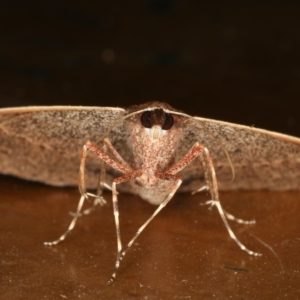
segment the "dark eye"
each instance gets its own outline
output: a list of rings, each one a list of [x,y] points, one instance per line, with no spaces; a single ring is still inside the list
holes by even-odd
[[[146,128],[150,128],[152,127],[151,118],[151,111],[148,111],[144,112],[141,116],[141,121],[142,125]]]
[[[170,114],[166,114],[165,121],[162,128],[164,130],[169,130],[174,124],[174,119],[172,115]]]

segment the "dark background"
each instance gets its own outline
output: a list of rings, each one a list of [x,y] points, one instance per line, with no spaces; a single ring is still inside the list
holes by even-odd
[[[190,114],[249,125],[300,136],[299,103],[300,56],[299,51],[300,5],[295,1],[229,1],[138,0],[132,1],[6,1],[0,3],[0,107],[36,105],[69,105],[126,106],[152,100],[162,100]],[[300,205],[298,192],[281,192],[251,191],[221,193],[220,197],[225,208],[239,218],[256,219],[257,225],[250,226],[230,223],[237,236],[249,249],[262,253],[264,257],[256,258],[239,249],[229,237],[216,210],[209,211],[198,203],[209,200],[204,193],[193,196],[178,194],[144,231],[122,262],[116,282],[110,287],[105,284],[113,270],[116,252],[116,240],[110,193],[105,194],[108,204],[87,217],[80,219],[75,229],[64,242],[55,247],[44,247],[43,242],[56,239],[64,232],[71,220],[68,211],[74,211],[79,197],[77,189],[48,187],[44,185],[1,176],[0,181],[0,257],[0,299],[150,299],[299,299],[299,265],[299,223]],[[155,208],[136,196],[121,194],[120,199],[120,218],[123,243],[127,242]]]
[[[49,105],[71,105],[126,106],[153,100],[163,100],[190,114],[255,126],[300,136],[299,103],[300,56],[299,51],[300,28],[299,13],[300,6],[297,2],[257,1],[248,2],[234,1],[137,0],[129,1],[1,1],[0,35],[1,39],[0,58],[0,106]]]

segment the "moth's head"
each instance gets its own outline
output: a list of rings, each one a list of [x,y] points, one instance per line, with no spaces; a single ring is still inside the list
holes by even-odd
[[[149,136],[154,139],[158,139],[161,137],[169,130],[174,126],[174,116],[170,113],[165,112],[163,109],[155,109],[153,110],[147,110],[141,113],[140,118],[140,123],[142,127],[144,127]]]
[[[126,118],[130,128],[137,133],[141,133],[142,132],[146,133],[148,137],[154,140],[157,140],[169,133],[175,132],[179,133],[181,131],[185,117],[185,115],[179,111],[176,110],[167,104],[162,102],[150,102],[143,104],[130,107],[126,110],[127,114]]]

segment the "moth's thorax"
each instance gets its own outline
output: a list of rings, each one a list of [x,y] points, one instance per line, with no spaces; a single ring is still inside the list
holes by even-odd
[[[174,163],[177,147],[182,137],[183,127],[183,118],[176,115],[172,115],[173,121],[171,128],[164,129],[163,121],[166,119],[162,110],[157,112],[156,116],[151,116],[151,121],[154,125],[152,127],[148,128],[143,125],[141,119],[143,114],[138,114],[126,120],[127,127],[130,133],[129,144],[131,147],[133,155],[133,160],[132,165],[135,170],[143,170],[143,174],[139,179],[140,184],[144,186],[154,186],[158,183],[154,173],[158,172],[163,172]],[[154,118],[158,116],[157,120]]]

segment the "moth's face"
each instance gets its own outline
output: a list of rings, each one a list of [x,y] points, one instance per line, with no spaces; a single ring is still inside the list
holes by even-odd
[[[140,121],[140,125],[148,135],[150,139],[158,140],[170,131],[174,125],[175,122],[173,114],[167,113],[162,109],[154,109],[156,110],[151,110],[143,112],[139,117],[140,118],[139,123]]]
[[[166,103],[157,101],[153,101],[144,104],[131,106],[125,112],[132,117],[124,119],[126,126],[129,130],[132,139],[138,139],[142,142],[155,143],[159,142],[168,143],[169,140],[173,144],[180,140],[182,137],[185,121],[188,116],[172,107]]]
[[[174,156],[179,144],[183,137],[184,128],[186,117],[176,114],[176,110],[173,114],[168,108],[155,107],[141,110],[138,106],[135,113],[131,111],[132,116],[124,120],[129,134],[128,144],[132,151],[133,156],[133,160],[138,161],[135,166],[140,167],[144,161],[151,158],[151,160],[159,161],[163,161],[163,165],[167,165],[174,160]]]

